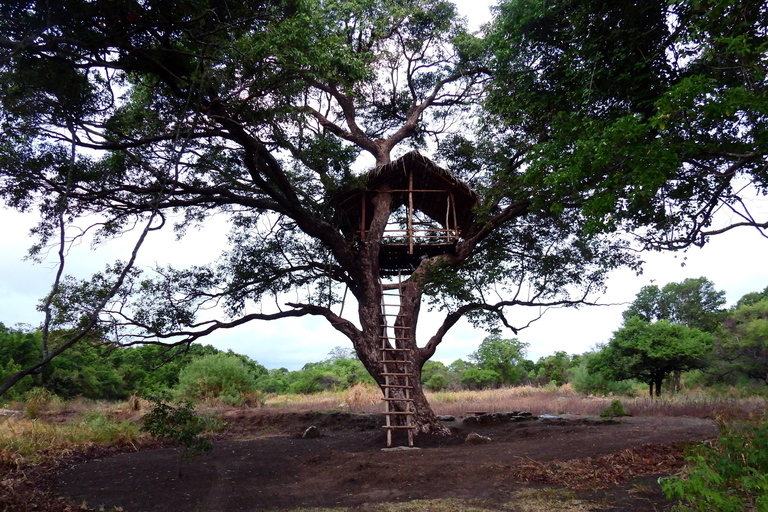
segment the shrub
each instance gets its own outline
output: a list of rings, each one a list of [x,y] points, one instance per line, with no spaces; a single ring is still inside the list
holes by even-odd
[[[346,398],[346,404],[354,411],[361,411],[372,405],[381,403],[382,394],[380,390],[374,386],[357,383],[348,390]]]
[[[177,468],[177,476],[181,478],[181,459],[189,459],[212,450],[214,444],[206,437],[200,435],[206,428],[207,421],[197,416],[192,405],[187,403],[175,407],[157,398],[151,398],[155,405],[144,417],[144,423],[142,429],[154,437],[168,439],[183,446],[185,450],[179,454],[179,462]]]
[[[586,369],[586,364],[582,363],[579,367],[571,368],[570,373],[571,377],[570,382],[574,390],[580,393],[599,395],[611,395],[609,394],[628,396],[634,396],[635,390],[634,384],[632,380],[622,381],[617,381],[609,379],[598,373],[591,373]]]
[[[461,378],[461,383],[463,387],[470,389],[480,389],[498,385],[501,379],[500,375],[496,371],[477,368],[468,368],[463,374]]]
[[[749,511],[768,512],[768,420],[761,424],[742,424],[723,429],[721,437],[717,442],[710,444],[702,444],[686,459],[692,464],[687,470],[687,475],[670,477],[662,480],[662,487],[668,498],[678,500],[675,510],[679,511],[722,512],[734,512]]]
[[[319,369],[307,369],[295,372],[291,372],[290,377],[292,380],[288,386],[288,392],[294,394],[312,394],[339,388],[340,383],[339,379],[332,373]]]
[[[441,374],[434,374],[425,382],[424,386],[432,391],[438,391],[446,389],[448,386],[448,381],[447,377]]]
[[[223,353],[219,353],[202,357],[192,362],[180,372],[177,390],[180,398],[185,400],[204,399],[218,399],[230,405],[239,405],[243,402],[241,397],[243,393],[250,393],[256,389],[256,378],[239,356]]]
[[[599,412],[600,417],[605,418],[622,417],[628,415],[623,406],[622,402],[619,400],[613,400],[609,406]]]

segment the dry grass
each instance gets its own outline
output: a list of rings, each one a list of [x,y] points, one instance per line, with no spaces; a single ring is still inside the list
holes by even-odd
[[[139,430],[137,423],[129,421],[115,421],[102,414],[90,413],[78,421],[59,424],[36,419],[20,417],[6,417],[0,424],[0,461],[4,461],[9,457],[15,460],[22,456],[34,463],[42,457],[47,457],[56,452],[69,452],[94,445],[122,446],[133,445],[146,435]]]
[[[489,511],[522,512],[588,512],[597,511],[603,508],[598,504],[576,499],[572,492],[564,489],[530,488],[516,491],[509,494],[505,503],[455,499],[414,500],[400,503],[383,503],[362,505],[353,509],[347,508],[306,508],[294,509],[288,512],[349,512],[353,510],[360,512],[485,512]]]
[[[716,419],[743,419],[762,414],[768,404],[766,398],[754,396],[743,398],[727,395],[713,395],[707,392],[693,391],[667,396],[655,400],[645,397],[636,398],[611,396],[603,397],[586,396],[576,392],[567,384],[560,387],[549,386],[541,388],[526,386],[488,390],[426,392],[427,398],[436,413],[462,417],[478,412],[495,412],[526,411],[536,415],[549,414],[557,415],[568,414],[596,416],[614,400],[620,400],[628,414],[635,416],[686,416]],[[290,412],[325,411],[346,411],[366,413],[382,413],[381,390],[373,386],[359,384],[345,391],[331,391],[310,395],[270,395],[265,398],[266,406]]]

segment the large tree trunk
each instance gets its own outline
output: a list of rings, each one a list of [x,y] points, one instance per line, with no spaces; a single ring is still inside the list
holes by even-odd
[[[356,351],[363,364],[381,388],[384,397],[384,385],[387,380],[382,374],[384,369],[382,361],[385,352],[388,359],[396,358],[402,360],[401,368],[407,368],[408,377],[389,377],[389,385],[409,386],[411,388],[389,388],[389,397],[394,398],[408,398],[413,401],[415,432],[422,433],[450,435],[450,430],[441,423],[432,409],[424,394],[421,384],[421,368],[426,361],[416,343],[415,333],[419,304],[411,302],[409,305],[406,298],[393,328],[396,335],[387,339],[382,338],[385,318],[381,313],[379,306],[360,305],[360,315],[363,325],[363,335],[355,344]],[[404,402],[392,402],[393,411],[405,412]],[[404,425],[406,421],[403,415],[392,417],[396,424]],[[408,349],[397,353],[383,351],[382,348]],[[378,303],[381,303],[381,292],[378,292]],[[409,287],[409,283],[404,283],[403,288]],[[382,402],[382,411],[387,406]]]
[[[362,335],[352,341],[359,358],[381,388],[383,394],[392,398],[412,400],[416,433],[435,433],[449,435],[451,431],[441,423],[431,408],[421,388],[421,368],[427,359],[417,345],[415,335],[422,293],[421,286],[413,279],[383,285],[380,278],[379,255],[384,231],[391,212],[392,198],[386,191],[386,186],[382,186],[379,192],[373,198],[372,220],[360,251],[360,267],[357,274],[361,281],[357,296],[359,317],[362,328]],[[407,370],[408,376],[391,376],[385,379],[383,360],[399,359],[403,361],[391,366]],[[392,409],[398,412],[405,412],[406,401],[391,401]],[[405,415],[392,415],[392,421],[402,425],[407,421]],[[384,293],[388,294],[387,303],[396,305],[387,307],[387,311],[382,310]],[[389,383],[388,393],[384,392],[387,379]],[[381,349],[400,349],[386,351]]]

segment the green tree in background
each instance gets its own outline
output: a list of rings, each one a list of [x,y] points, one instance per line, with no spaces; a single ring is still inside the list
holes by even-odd
[[[598,372],[614,380],[636,379],[648,384],[651,397],[660,397],[662,381],[672,372],[689,370],[703,367],[707,363],[705,358],[711,351],[715,341],[711,334],[679,324],[663,320],[653,323],[649,323],[636,316],[626,321],[622,327],[614,333],[612,339],[594,358],[590,359],[588,368],[590,372]]]
[[[566,384],[570,379],[569,370],[573,364],[579,364],[572,362],[572,357],[563,351],[557,351],[555,354],[540,358],[535,364],[530,373],[532,373],[535,378],[536,383],[540,385],[544,384],[553,383],[558,386]]]
[[[679,283],[669,283],[660,289],[655,285],[643,287],[637,295],[635,300],[629,308],[622,313],[625,320],[637,316],[647,322],[654,322],[660,320],[667,320],[674,323],[678,323],[707,332],[712,332],[719,326],[725,302],[725,292],[715,290],[714,284],[705,277],[687,279]]]
[[[484,339],[476,351],[469,356],[476,363],[478,371],[495,372],[497,385],[514,385],[527,375],[522,364],[525,358],[526,352],[529,345],[515,338],[509,339],[503,339],[500,334],[492,334]]]
[[[723,321],[721,331],[718,335],[718,341],[713,364],[713,371],[721,376],[736,371],[752,379],[768,384],[768,299],[763,299],[753,303],[750,295],[746,300],[742,299]]]
[[[745,306],[752,305],[763,300],[768,299],[768,286],[765,289],[759,292],[754,292],[748,293],[739,299],[733,309],[737,309],[741,306]]]

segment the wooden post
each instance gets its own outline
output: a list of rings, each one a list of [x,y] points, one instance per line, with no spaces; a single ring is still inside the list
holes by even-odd
[[[408,223],[409,252],[410,255],[413,255],[413,225],[412,221],[413,211],[413,173],[411,170],[409,173],[409,190]]]

